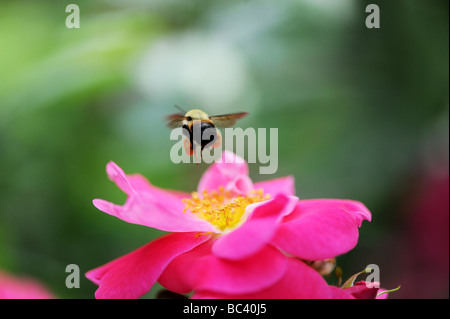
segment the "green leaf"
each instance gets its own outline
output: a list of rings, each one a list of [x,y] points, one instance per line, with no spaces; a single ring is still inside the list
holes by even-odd
[[[367,268],[363,270],[362,271],[355,274],[350,277],[350,278],[340,287],[344,289],[347,288],[352,287],[354,284],[356,279],[360,274],[365,273],[369,273],[373,270],[371,268]]]

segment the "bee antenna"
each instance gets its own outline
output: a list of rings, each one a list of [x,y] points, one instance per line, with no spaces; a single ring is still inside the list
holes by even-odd
[[[175,109],[176,108],[184,113],[188,113],[179,106],[175,104],[174,107],[175,105]]]

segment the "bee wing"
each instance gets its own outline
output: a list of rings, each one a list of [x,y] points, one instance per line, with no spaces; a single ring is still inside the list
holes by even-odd
[[[236,122],[238,120],[249,114],[246,112],[240,112],[238,113],[234,113],[222,115],[214,116],[210,116],[209,118],[213,121],[216,126],[223,127],[229,127],[233,126]]]
[[[171,128],[174,128],[181,127],[185,118],[185,116],[181,114],[171,114],[166,117],[167,122],[168,120],[167,126]]]

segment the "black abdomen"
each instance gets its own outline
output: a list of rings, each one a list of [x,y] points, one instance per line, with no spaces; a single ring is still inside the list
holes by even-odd
[[[214,124],[208,121],[203,121],[197,124],[195,120],[194,123],[191,127],[191,130],[188,130],[189,134],[189,138],[192,145],[201,145],[201,150],[210,143],[213,144],[213,143],[217,137],[217,132],[216,128]],[[185,126],[182,127],[185,128]],[[183,131],[186,132],[186,130]]]

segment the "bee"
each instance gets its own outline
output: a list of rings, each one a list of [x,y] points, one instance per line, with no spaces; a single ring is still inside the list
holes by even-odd
[[[224,128],[233,126],[237,120],[242,118],[249,113],[244,112],[234,113],[222,115],[210,116],[202,110],[194,109],[186,112],[179,107],[175,106],[186,114],[172,114],[167,116],[168,121],[167,126],[173,129],[180,127],[183,129],[183,133],[186,137],[184,141],[184,147],[187,155],[191,156],[195,153],[196,147],[200,147],[200,157],[204,149],[204,148],[208,146],[213,148],[220,147],[222,143],[222,138],[220,132],[216,127],[222,127]],[[207,130],[206,134],[203,133]]]

